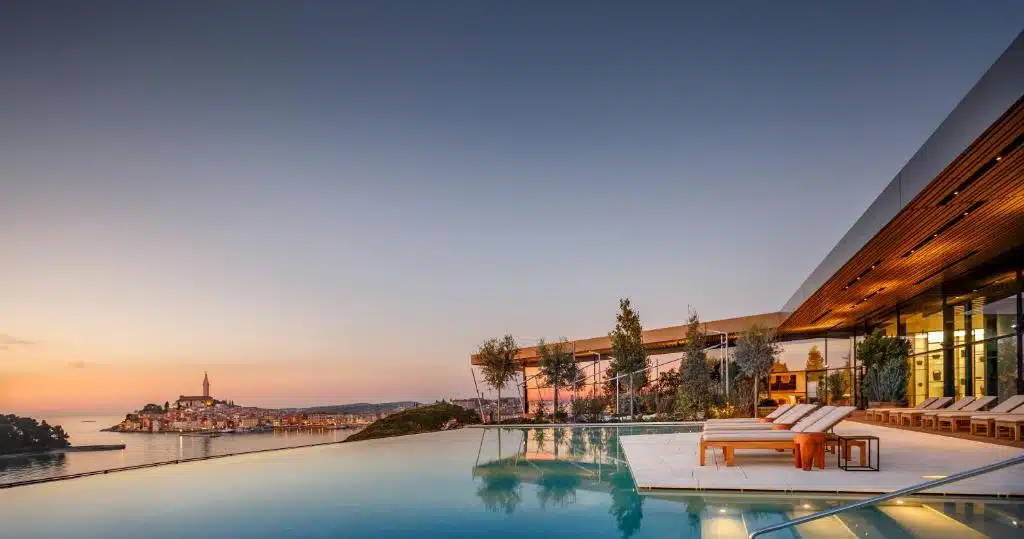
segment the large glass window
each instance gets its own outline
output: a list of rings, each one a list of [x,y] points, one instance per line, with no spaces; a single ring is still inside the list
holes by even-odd
[[[912,313],[905,316],[906,336],[911,345],[911,376],[908,384],[911,404],[915,405],[929,397],[943,394],[944,373],[943,364],[943,332],[941,311],[929,313]]]

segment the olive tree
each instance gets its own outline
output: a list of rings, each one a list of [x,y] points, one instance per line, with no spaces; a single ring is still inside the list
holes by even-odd
[[[573,385],[580,376],[579,369],[567,340],[563,339],[553,344],[547,344],[543,338],[538,342],[539,371],[546,384],[551,386],[554,392],[553,399],[554,408],[553,415],[557,415],[559,411],[559,388]]]
[[[477,355],[480,366],[485,382],[491,387],[497,391],[498,399],[497,413],[498,421],[501,422],[501,393],[517,376],[520,366],[517,360],[519,349],[518,345],[512,335],[506,335],[502,338],[493,338],[480,345]],[[483,415],[483,410],[481,410],[481,418]]]
[[[758,325],[754,325],[746,329],[737,341],[734,357],[738,367],[744,374],[753,378],[754,382],[753,398],[754,402],[754,415],[756,418],[759,395],[758,381],[770,373],[772,366],[783,350],[774,331]]]

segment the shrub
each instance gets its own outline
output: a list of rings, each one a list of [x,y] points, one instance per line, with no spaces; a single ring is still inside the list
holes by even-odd
[[[910,350],[910,342],[898,337],[888,337],[880,330],[876,330],[857,346],[858,355],[865,367],[865,373],[861,385],[863,395],[870,401],[880,401],[901,402],[905,400],[909,371],[908,358]]]
[[[604,397],[595,397],[593,398],[577,398],[573,403],[573,414],[576,421],[583,422],[599,422],[608,404],[608,399]]]

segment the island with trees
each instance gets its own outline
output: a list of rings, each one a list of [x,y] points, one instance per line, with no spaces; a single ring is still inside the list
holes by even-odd
[[[40,422],[35,419],[13,415],[0,415],[0,455],[11,454],[44,452],[70,447],[69,438],[61,426],[51,426],[45,420]]]

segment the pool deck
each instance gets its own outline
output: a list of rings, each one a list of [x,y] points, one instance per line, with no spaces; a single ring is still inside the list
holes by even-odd
[[[1019,455],[1024,454],[1022,449],[846,421],[834,430],[839,435],[865,434],[877,436],[881,445],[880,472],[849,472],[838,469],[835,454],[826,454],[826,468],[806,472],[793,467],[792,453],[779,453],[773,450],[737,450],[735,467],[726,467],[721,450],[709,447],[706,466],[699,466],[698,449],[699,433],[640,435],[621,437],[621,445],[638,488],[642,491],[659,489],[791,492],[878,493],[891,491]],[[1016,466],[933,489],[924,493],[990,496],[1024,496],[1024,466]]]

